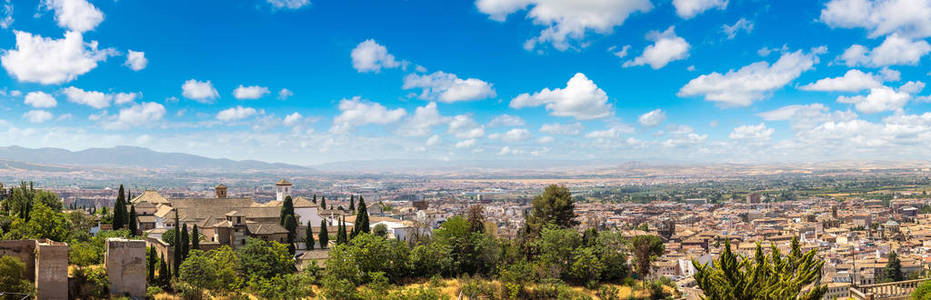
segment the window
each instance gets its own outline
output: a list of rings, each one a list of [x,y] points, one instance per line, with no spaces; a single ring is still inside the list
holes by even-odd
[[[246,239],[242,239],[241,242],[242,245],[245,245],[246,243]]]

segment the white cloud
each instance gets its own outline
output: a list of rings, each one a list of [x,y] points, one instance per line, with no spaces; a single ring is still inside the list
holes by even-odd
[[[458,142],[455,144],[455,148],[471,148],[475,146],[477,144],[477,140],[473,138],[474,139],[469,139]]]
[[[475,78],[461,79],[454,74],[438,71],[431,74],[427,74],[423,75],[414,73],[405,76],[404,80],[403,89],[408,89],[421,88],[422,92],[420,98],[428,100],[434,100],[446,103],[484,99],[497,96],[491,84]]]
[[[497,133],[489,135],[489,139],[499,139],[506,142],[518,142],[523,141],[530,138],[532,136],[528,130],[521,128],[515,128],[503,133]]]
[[[673,0],[673,4],[676,10],[678,16],[684,19],[688,19],[710,9],[716,8],[721,10],[726,9],[728,2],[727,0]]]
[[[0,18],[0,28],[7,29],[12,25],[14,21],[13,17],[14,7],[10,0],[6,0],[3,4],[3,9],[2,18]]]
[[[148,61],[145,56],[145,53],[141,51],[128,50],[127,55],[127,59],[123,65],[128,67],[134,71],[139,71],[146,68]]]
[[[363,100],[358,96],[351,99],[342,99],[338,107],[341,113],[334,118],[332,127],[330,128],[330,132],[335,133],[347,133],[355,127],[370,124],[378,124],[383,125],[393,123],[398,121],[406,115],[406,111],[402,108],[390,110],[378,103]]]
[[[396,61],[394,56],[388,53],[387,49],[372,39],[370,39],[360,43],[351,51],[351,55],[353,66],[359,73],[372,72],[379,73],[382,68],[389,69],[401,66],[400,62]]]
[[[427,146],[434,146],[439,144],[441,140],[441,139],[439,135],[433,135],[429,138],[428,138],[424,145]]]
[[[293,10],[298,9],[310,5],[310,0],[266,0],[273,7],[277,9],[289,9]]]
[[[728,39],[734,39],[739,31],[743,30],[747,33],[751,33],[754,27],[754,23],[745,19],[746,18],[741,18],[733,25],[728,25],[726,24],[722,25],[722,31],[726,34]],[[764,54],[760,56],[765,56]],[[765,47],[762,49],[766,49]]]
[[[498,153],[498,155],[504,156],[505,155],[520,155],[525,153],[524,151],[517,149],[513,149],[509,146],[503,146]]]
[[[832,27],[839,28],[862,28],[869,31],[869,37],[873,38],[889,34],[898,34],[911,38],[922,38],[931,36],[931,2],[920,0],[832,0],[825,4],[825,8],[821,10],[820,21]]]
[[[50,112],[43,110],[31,110],[23,114],[23,118],[27,119],[30,123],[43,123],[53,118],[53,116]]]
[[[212,103],[214,99],[218,98],[219,94],[210,81],[200,81],[193,79],[188,79],[182,86],[182,95],[187,98],[202,103]]]
[[[121,93],[111,94],[109,95],[112,97],[115,104],[120,105],[134,102],[138,97],[141,97],[141,93],[131,93],[119,92]]]
[[[560,135],[575,135],[579,134],[584,127],[581,123],[578,122],[574,123],[565,124],[561,123],[551,123],[542,125],[539,131],[545,133]]]
[[[285,100],[290,97],[294,95],[292,91],[286,88],[282,88],[278,93],[278,98],[282,100]]]
[[[685,97],[703,95],[706,100],[717,102],[724,107],[735,106],[748,106],[754,101],[768,97],[768,93],[780,88],[799,77],[802,72],[809,70],[819,61],[817,55],[827,50],[823,48],[818,48],[806,54],[800,50],[790,53],[784,53],[776,62],[771,65],[764,61],[756,62],[736,70],[731,70],[724,74],[716,72],[699,76],[688,83],[679,90],[676,96]]]
[[[879,71],[879,75],[880,73],[882,79],[886,81],[899,81],[901,77],[901,73],[898,71],[890,69],[886,67],[884,67]]]
[[[814,91],[832,91],[855,92],[863,90],[882,86],[882,77],[873,75],[872,73],[865,73],[855,69],[847,71],[842,77],[827,78],[821,79],[813,83],[800,87],[801,90]]]
[[[73,31],[80,32],[84,32],[92,30],[104,20],[104,16],[102,12],[86,0],[44,0],[43,4],[46,8],[54,11],[56,21],[60,27]]]
[[[510,107],[515,109],[545,105],[546,110],[550,112],[550,115],[562,117],[572,117],[579,120],[588,120],[608,117],[614,114],[614,107],[607,102],[608,98],[607,94],[590,80],[583,73],[576,73],[567,83],[566,87],[553,89],[546,88],[533,94],[524,93],[511,100]]]
[[[302,116],[299,112],[294,112],[294,113],[287,115],[283,121],[286,126],[292,126],[296,125],[302,118]]]
[[[109,56],[115,54],[115,50],[111,49],[98,50],[96,41],[85,43],[81,33],[72,31],[67,32],[63,39],[52,39],[21,31],[14,31],[16,38],[16,49],[6,50],[0,57],[0,61],[8,73],[20,81],[47,84],[58,84],[71,81],[97,67],[98,62],[103,61]]]
[[[609,53],[610,52],[614,55],[619,58],[623,58],[627,56],[628,52],[631,47],[630,45],[626,45],[621,48],[621,50],[616,50],[616,46],[613,46],[608,49]]]
[[[255,109],[250,107],[235,106],[235,107],[220,111],[216,116],[216,119],[222,121],[235,121],[247,118],[257,114],[259,112]]]
[[[488,123],[488,126],[495,127],[506,127],[521,126],[525,125],[525,121],[521,118],[517,116],[507,114],[503,114],[496,117]]]
[[[463,114],[454,116],[450,121],[448,127],[448,133],[453,134],[456,138],[463,139],[469,139],[481,137],[485,135],[484,127],[475,122],[470,115]]]
[[[894,65],[916,65],[922,57],[931,52],[931,44],[923,40],[912,40],[902,37],[897,34],[888,35],[880,45],[870,51],[864,46],[856,44],[848,48],[844,52],[838,59],[846,65],[851,67],[861,65],[871,67],[878,67]]]
[[[57,101],[53,96],[43,92],[39,91],[34,91],[36,92],[31,92],[26,95],[24,103],[31,106],[35,108],[52,108],[57,106]]]
[[[98,109],[109,107],[113,96],[108,95],[105,93],[97,91],[87,91],[72,86],[62,89],[62,94],[63,92],[69,102],[85,105]]]
[[[775,130],[769,127],[768,129],[764,122],[757,125],[745,125],[739,126],[733,129],[729,136],[730,139],[744,141],[753,144],[760,144],[768,142]]]
[[[541,144],[545,144],[554,142],[555,140],[555,138],[551,136],[543,136],[537,139],[537,143]]]
[[[121,109],[115,120],[111,123],[105,124],[105,128],[110,129],[124,129],[136,126],[140,126],[151,125],[151,123],[162,119],[166,112],[165,107],[161,104],[153,102],[144,102],[140,104],[135,104],[127,108]]]
[[[857,110],[867,114],[876,113],[884,111],[900,111],[905,104],[911,99],[911,95],[903,91],[897,91],[889,87],[871,88],[869,94],[865,96],[860,95],[849,97],[840,95],[837,99],[838,102],[843,103],[853,104]]]
[[[682,60],[689,56],[690,45],[682,38],[676,35],[674,31],[674,26],[670,26],[665,32],[652,31],[647,34],[647,39],[655,42],[648,46],[643,51],[642,55],[624,63],[622,67],[640,66],[648,63],[654,69],[659,69],[665,66],[671,61]]]
[[[634,132],[633,129],[627,126],[614,126],[605,130],[593,131],[588,133],[584,136],[588,138],[599,139],[613,139],[621,137],[623,134],[632,133]]]
[[[249,99],[257,99],[271,92],[267,87],[259,86],[246,86],[240,85],[232,92],[235,98],[240,100]]]
[[[573,0],[477,0],[475,4],[479,11],[488,15],[490,19],[503,22],[509,15],[532,6],[526,17],[532,20],[534,24],[547,27],[537,36],[525,42],[525,49],[533,49],[538,44],[551,43],[557,50],[565,50],[569,48],[572,41],[583,41],[587,32],[592,31],[601,34],[608,34],[612,32],[614,27],[622,25],[628,16],[636,12],[648,12],[654,7],[649,0],[597,0],[587,1],[584,6]]]
[[[708,134],[686,133],[688,134],[676,135],[662,142],[663,146],[672,148],[689,146],[691,145],[700,144],[706,141],[708,137]]]
[[[416,108],[413,115],[401,126],[400,131],[401,134],[407,136],[425,136],[431,134],[433,127],[441,124],[447,121],[445,117],[441,115],[437,108],[437,104],[435,102],[431,102],[423,106]]]
[[[642,115],[638,118],[638,122],[643,126],[649,127],[653,127],[658,125],[666,120],[666,116],[665,112],[660,109],[656,109],[646,113]]]

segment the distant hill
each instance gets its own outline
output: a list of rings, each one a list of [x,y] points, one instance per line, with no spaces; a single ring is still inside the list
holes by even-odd
[[[32,149],[15,146],[0,147],[0,160],[6,161],[5,165],[11,162],[21,162],[30,165],[45,165],[130,168],[165,169],[228,171],[266,170],[280,170],[285,169],[297,171],[306,171],[311,169],[302,166],[280,163],[270,163],[253,160],[244,160],[240,161],[225,159],[209,158],[191,154],[158,152],[146,148],[125,146],[119,146],[111,148],[94,148],[78,151],[73,151],[57,148],[44,148]]]

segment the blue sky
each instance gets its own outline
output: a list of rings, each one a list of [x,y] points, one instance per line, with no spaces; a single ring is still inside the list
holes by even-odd
[[[458,160],[485,159],[582,159],[717,162],[787,162],[847,159],[923,159],[931,140],[931,115],[925,86],[931,30],[931,0],[742,1],[738,0],[607,0],[349,1],[251,0],[238,1],[42,0],[1,2],[0,61],[5,72],[0,77],[0,145],[80,149],[126,145],[209,156],[309,164],[349,160],[403,158]]]

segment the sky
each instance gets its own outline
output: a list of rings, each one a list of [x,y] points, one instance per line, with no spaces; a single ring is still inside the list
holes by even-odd
[[[931,50],[931,0],[841,0],[819,1],[701,0],[491,0],[464,1],[254,0],[154,1],[128,0],[0,0],[0,146],[53,147],[75,150],[126,145],[207,156],[309,165],[336,161],[399,159],[474,160],[577,160],[754,163],[850,160],[926,160],[931,140],[931,91],[924,90]]]

